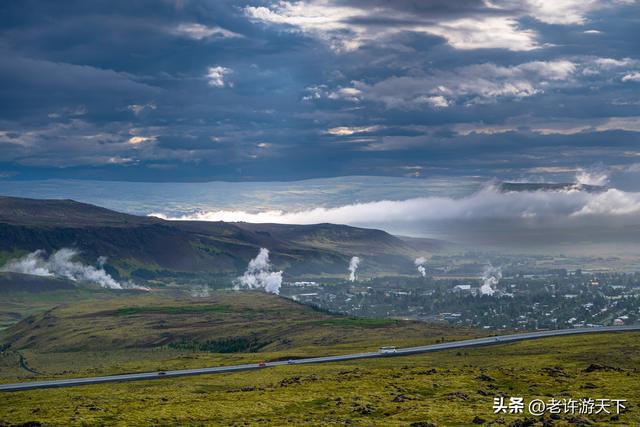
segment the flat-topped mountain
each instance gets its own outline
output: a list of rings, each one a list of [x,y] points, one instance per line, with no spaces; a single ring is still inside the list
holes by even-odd
[[[152,224],[159,221],[154,218],[131,215],[113,211],[108,209],[72,200],[46,200],[0,196],[0,222],[9,224],[22,225],[30,225],[60,227],[97,226],[129,226],[145,224]]]
[[[574,190],[583,191],[591,193],[597,193],[606,191],[609,187],[604,186],[583,184],[579,183],[525,183],[503,182],[498,185],[498,189],[503,192],[543,191],[565,191]]]

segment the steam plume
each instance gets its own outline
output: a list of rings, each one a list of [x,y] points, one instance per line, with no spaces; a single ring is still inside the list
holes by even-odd
[[[99,268],[89,265],[85,265],[80,262],[72,261],[79,253],[75,249],[64,248],[55,252],[47,258],[47,253],[43,250],[38,250],[29,254],[17,260],[11,261],[1,268],[0,271],[13,272],[40,276],[57,277],[63,277],[73,281],[85,282],[99,285],[104,288],[115,289],[133,288],[138,289],[149,289],[130,283],[119,283],[103,269],[107,257],[99,257],[98,262]]]
[[[579,184],[590,185],[594,185],[603,186],[608,184],[609,178],[606,172],[601,170],[594,170],[590,171],[580,168],[576,174],[576,180]]]
[[[200,287],[195,287],[191,289],[190,294],[192,297],[199,298],[206,298],[210,296],[210,291],[208,285],[204,285]]]
[[[502,272],[500,267],[494,267],[490,264],[485,268],[482,279],[483,283],[480,289],[480,295],[486,295],[491,296],[495,294],[497,285],[502,277]]]
[[[416,265],[418,272],[423,276],[421,277],[426,277],[426,269],[424,265],[427,261],[425,257],[419,257],[415,259],[414,264]]]
[[[271,265],[269,259],[269,250],[265,248],[261,248],[259,253],[256,257],[250,261],[247,269],[243,275],[237,278],[234,287],[237,290],[242,288],[255,289],[263,289],[269,293],[279,294],[282,281],[282,271],[274,272],[271,271]]]
[[[360,258],[356,256],[353,256],[350,261],[348,270],[349,268],[350,274],[349,279],[351,282],[355,282],[357,278],[357,277],[356,273],[360,262]]]

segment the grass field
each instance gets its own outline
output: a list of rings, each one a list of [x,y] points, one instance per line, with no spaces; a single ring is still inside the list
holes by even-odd
[[[259,361],[267,356],[280,358],[325,355],[375,349],[382,345],[409,346],[472,337],[482,333],[473,329],[455,328],[442,324],[430,324],[389,319],[363,319],[331,314],[272,295],[256,292],[216,291],[206,298],[193,298],[180,294],[157,293],[90,300],[78,300],[39,312],[0,332],[0,344],[10,345],[0,358],[0,377],[4,382],[30,375],[15,362],[22,354],[32,368],[38,371],[42,379],[100,373],[109,374],[151,368],[158,369],[206,366],[212,363],[227,363],[238,361]],[[140,364],[140,360],[146,360],[148,365]]]
[[[0,425],[17,425],[32,422],[48,425],[266,425],[447,426],[492,425],[640,425],[640,333],[564,337],[407,357],[374,359],[318,365],[288,366],[238,373],[8,393],[0,395]],[[14,343],[0,358],[0,382],[6,382],[207,366],[371,350],[382,344],[405,346],[471,337],[484,332],[393,320],[357,319],[333,315],[269,295],[249,293],[215,292],[206,300],[152,295],[71,304],[43,312],[3,331],[0,341]],[[627,410],[620,415],[563,415],[533,419],[525,414],[493,414],[492,404],[495,396],[519,396],[529,399],[593,398],[626,399]],[[225,353],[200,349],[236,349],[237,337],[254,337],[265,345],[251,350]],[[168,345],[175,342],[226,343],[227,347],[180,347]],[[40,374],[32,374],[19,367],[19,354]],[[159,344],[156,339],[163,335],[170,340]]]
[[[442,425],[470,426],[476,416],[488,424],[525,425],[523,415],[493,415],[492,397],[500,395],[542,399],[570,397],[613,398],[628,399],[628,410],[617,418],[609,415],[561,417],[555,420],[545,416],[546,425],[640,425],[640,334],[582,336],[480,348],[460,352],[450,351],[428,355],[309,366],[289,366],[242,373],[140,382],[22,392],[3,395],[0,419],[6,423],[41,422],[58,425],[363,425],[411,426]],[[586,369],[594,362],[610,368],[590,372]],[[205,362],[201,355],[193,355],[193,362]],[[141,360],[140,368],[150,366]]]
[[[138,293],[134,291],[121,291],[117,292],[103,289],[91,289],[79,287],[78,288],[67,290],[60,290],[49,292],[0,292],[0,331],[8,327],[29,316],[43,312],[57,306],[90,301],[96,302],[106,300],[111,300],[119,298],[126,299]]]

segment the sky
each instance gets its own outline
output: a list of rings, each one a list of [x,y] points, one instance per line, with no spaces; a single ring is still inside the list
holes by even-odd
[[[621,186],[633,186],[640,177],[640,2],[632,0],[424,0],[319,0],[297,1],[156,0],[63,1],[6,0],[0,3],[0,180],[62,179],[159,182],[226,181],[283,181],[365,175],[390,177],[546,180],[571,179],[582,170],[604,170],[608,175],[620,177]]]
[[[433,237],[480,246],[582,248],[598,245],[600,253],[637,251],[640,226],[640,0],[290,0],[112,0],[80,1],[6,0],[0,3],[0,194],[30,197],[72,198],[127,212],[164,218],[308,224],[326,222],[378,228],[400,235]],[[576,186],[554,191],[504,191],[497,183],[504,180],[522,182],[570,182],[607,186],[593,193]]]

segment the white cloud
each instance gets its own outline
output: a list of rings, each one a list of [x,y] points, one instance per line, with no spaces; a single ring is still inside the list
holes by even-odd
[[[373,7],[369,9],[338,5],[328,0],[314,1],[281,1],[270,7],[245,7],[244,12],[252,20],[269,24],[287,25],[325,41],[335,51],[348,51],[357,49],[367,43],[374,43],[395,34],[403,32],[418,32],[442,37],[452,46],[459,49],[500,48],[517,51],[531,50],[539,47],[536,40],[537,34],[532,30],[519,28],[516,18],[499,14],[493,16],[481,15],[472,17],[449,19],[424,19],[421,23],[419,17],[390,8]],[[378,25],[371,27],[366,24],[357,22],[357,18],[378,18],[387,19],[391,16],[397,20],[393,25]],[[402,20],[407,23],[403,25],[397,25]]]
[[[583,25],[589,22],[588,16],[601,9],[616,7],[622,5],[635,1],[636,0],[523,0],[502,0],[498,3],[494,4],[494,8],[501,10],[505,13],[511,13],[516,16],[520,16],[527,15],[547,24],[564,25]],[[587,30],[586,33],[597,33],[597,30]]]
[[[630,116],[628,117],[611,117],[607,119],[602,123],[596,126],[595,130],[599,131],[620,130],[632,132],[640,132],[640,116]]]
[[[537,34],[532,30],[519,28],[517,20],[510,17],[500,16],[490,17],[479,16],[471,18],[467,18],[441,22],[435,25],[414,27],[410,30],[441,36],[452,46],[459,49],[465,49],[500,48],[515,51],[529,51],[540,47],[536,40]]]
[[[227,86],[233,86],[233,84],[227,81],[227,77],[233,72],[231,69],[225,67],[219,66],[215,66],[213,67],[209,67],[206,77],[207,77],[209,85],[214,87],[221,88]]]
[[[436,109],[449,107],[453,105],[469,105],[494,102],[500,99],[513,99],[529,97],[563,88],[583,87],[585,83],[584,76],[590,76],[590,80],[597,76],[603,81],[619,77],[623,81],[640,81],[640,72],[636,71],[640,61],[630,58],[618,58],[583,56],[575,56],[566,58],[557,58],[546,61],[531,61],[509,66],[487,63],[469,65],[447,70],[432,69],[421,75],[414,71],[409,75],[393,76],[377,81],[352,80],[349,86],[342,85],[332,88],[325,84],[308,87],[304,100],[328,99],[359,103],[363,101],[382,102],[387,108],[408,109],[421,109],[427,107]],[[596,88],[601,81],[589,81],[591,87]],[[589,128],[587,123],[577,131]],[[559,133],[552,130],[547,133]]]
[[[625,82],[629,81],[636,82],[640,82],[640,71],[635,71],[624,75],[622,78],[622,81]]]
[[[289,30],[305,33],[324,41],[334,50],[343,52],[357,49],[366,44],[381,44],[397,33],[413,32],[439,36],[445,39],[448,44],[458,49],[500,48],[515,51],[527,51],[543,47],[538,40],[538,33],[532,29],[523,27],[523,17],[531,17],[546,24],[565,25],[585,25],[590,15],[600,10],[630,4],[633,0],[516,0],[484,1],[484,11],[471,6],[465,11],[464,2],[451,2],[458,13],[451,15],[422,15],[415,12],[421,2],[416,2],[414,10],[402,8],[403,2],[374,2],[370,6],[363,2],[351,5],[335,0],[307,0],[303,1],[279,1],[269,6],[245,7],[244,12],[251,20],[267,24],[288,26]],[[584,33],[597,34],[599,30],[589,29]]]
[[[135,145],[142,144],[142,143],[155,141],[156,138],[152,136],[133,136],[129,138],[127,142],[130,144]]]
[[[459,135],[468,135],[472,133],[485,134],[496,134],[521,130],[528,130],[543,135],[572,135],[590,132],[602,132],[619,130],[631,132],[640,132],[640,116],[594,118],[586,119],[561,118],[549,119],[545,119],[527,116],[512,117],[501,124],[487,124],[479,122],[475,123],[460,123],[453,126],[453,128]]]
[[[603,216],[618,216],[637,215],[640,211],[640,195],[637,193],[629,193],[621,191],[615,189],[611,189],[606,192],[601,194],[597,197],[590,198],[581,209],[571,213],[571,216],[577,217],[582,216],[590,216],[594,217]]]
[[[360,97],[362,93],[359,89],[355,88],[345,87],[347,88],[339,88],[334,91],[329,93],[327,97],[330,99],[343,99],[356,102],[360,100]]]
[[[447,107],[451,104],[445,97],[440,95],[434,96],[422,96],[417,98],[416,101],[418,103],[425,103],[429,105],[434,108],[443,108]]]
[[[511,132],[517,130],[517,127],[512,125],[507,124],[499,125],[489,125],[482,123],[461,123],[453,126],[454,130],[461,135],[469,135],[473,133],[479,134],[490,135]]]
[[[573,119],[564,121],[560,119],[553,122],[545,123],[539,121],[531,124],[531,130],[538,133],[545,135],[555,134],[570,135],[586,132],[602,132],[618,130],[633,132],[640,132],[640,116],[629,116],[627,117],[614,117],[583,119]]]
[[[575,71],[577,66],[574,62],[564,59],[559,60],[547,61],[533,61],[516,66],[512,68],[513,74],[516,74],[530,72],[542,78],[556,81],[567,80]]]
[[[327,134],[339,136],[349,136],[354,134],[374,132],[380,129],[380,126],[370,126],[356,127],[354,126],[350,127],[346,126],[337,127],[331,128],[326,131]]]
[[[529,168],[528,172],[536,174],[555,174],[562,173],[564,174],[577,172],[577,169],[575,168],[560,166],[542,166],[540,167]]]
[[[302,99],[305,101],[310,101],[318,99],[326,98],[334,100],[343,100],[353,102],[360,102],[362,93],[359,89],[352,87],[338,87],[332,90],[329,89],[327,85],[316,85],[306,88],[307,94]],[[351,84],[356,84],[357,82],[352,81]]]
[[[11,146],[3,153],[6,160],[12,159],[24,165],[62,167],[84,165],[109,164],[119,161],[124,162],[127,158],[129,162],[137,161],[136,157],[141,151],[135,153],[126,151],[145,141],[136,140],[128,141],[132,137],[143,135],[151,141],[161,130],[157,128],[132,129],[126,132],[117,124],[108,124],[98,129],[90,123],[82,119],[73,118],[62,122],[52,122],[43,127],[9,132],[0,132],[0,143],[7,143]],[[69,153],[65,156],[60,156],[59,153]]]
[[[183,23],[174,28],[173,32],[178,35],[197,40],[216,38],[229,38],[242,37],[242,35],[223,28],[218,26],[207,26],[197,23]]]
[[[526,0],[527,13],[542,22],[550,24],[575,25],[577,24],[581,25],[586,22],[586,15],[591,12],[602,7],[606,2],[599,0]]]
[[[532,126],[531,130],[536,133],[543,135],[572,135],[580,133],[587,132],[593,130],[592,124],[566,123],[552,123],[547,125],[537,124]]]
[[[272,24],[282,24],[294,27],[301,31],[322,39],[326,42],[335,50],[339,51],[343,50],[347,51],[357,49],[361,45],[365,31],[362,27],[349,25],[346,21],[361,15],[361,10],[357,8],[332,5],[329,1],[320,0],[315,2],[296,1],[298,2],[281,1],[270,7],[245,7],[244,12],[251,20]]]
[[[580,168],[577,170],[576,177],[576,182],[585,185],[590,185],[603,186],[609,184],[609,179],[608,174],[604,171],[593,171]]]
[[[630,58],[614,59],[616,58],[605,58],[601,57],[594,60],[595,64],[599,65],[600,67],[608,69],[617,67],[621,67],[629,65],[636,62]]]
[[[321,207],[305,210],[291,211],[271,210],[252,212],[228,210],[202,211],[170,219],[237,222],[300,224],[332,223],[383,229],[392,233],[420,235],[446,229],[454,234],[460,225],[475,224],[477,232],[483,232],[482,225],[489,221],[504,224],[504,230],[509,231],[510,227],[523,228],[532,227],[544,234],[557,227],[569,230],[585,226],[600,226],[616,223],[638,224],[640,211],[640,194],[611,189],[598,193],[591,193],[577,189],[557,191],[503,192],[494,187],[490,186],[474,194],[460,198],[446,197],[426,197],[395,201],[387,200],[365,203],[357,203],[331,208]],[[153,215],[167,218],[161,214]]]
[[[619,59],[615,58],[599,57],[592,57],[584,59],[582,66],[582,74],[586,76],[592,76],[604,73],[609,76],[613,72],[619,72],[619,69],[633,67],[638,65],[638,61],[630,58],[623,58]]]
[[[127,107],[130,111],[131,111],[136,115],[138,115],[142,113],[147,110],[156,110],[157,108],[156,104],[152,103],[147,103],[149,104],[132,104]]]
[[[422,135],[418,136],[392,136],[383,136],[380,140],[370,141],[362,141],[369,143],[361,148],[362,151],[385,151],[406,150],[421,146],[423,146],[428,143],[428,138]]]
[[[466,103],[490,102],[498,98],[521,98],[533,96],[555,85],[560,85],[569,80],[577,68],[576,64],[568,60],[561,59],[553,61],[533,61],[509,67],[500,66],[489,63],[466,66],[445,72],[437,71],[430,75],[393,77],[371,84],[354,80],[352,88],[342,88],[332,91],[324,87],[315,91],[311,99],[322,97],[354,101],[366,100],[383,103],[389,108],[418,109],[428,105],[434,108],[446,108],[461,99]]]

